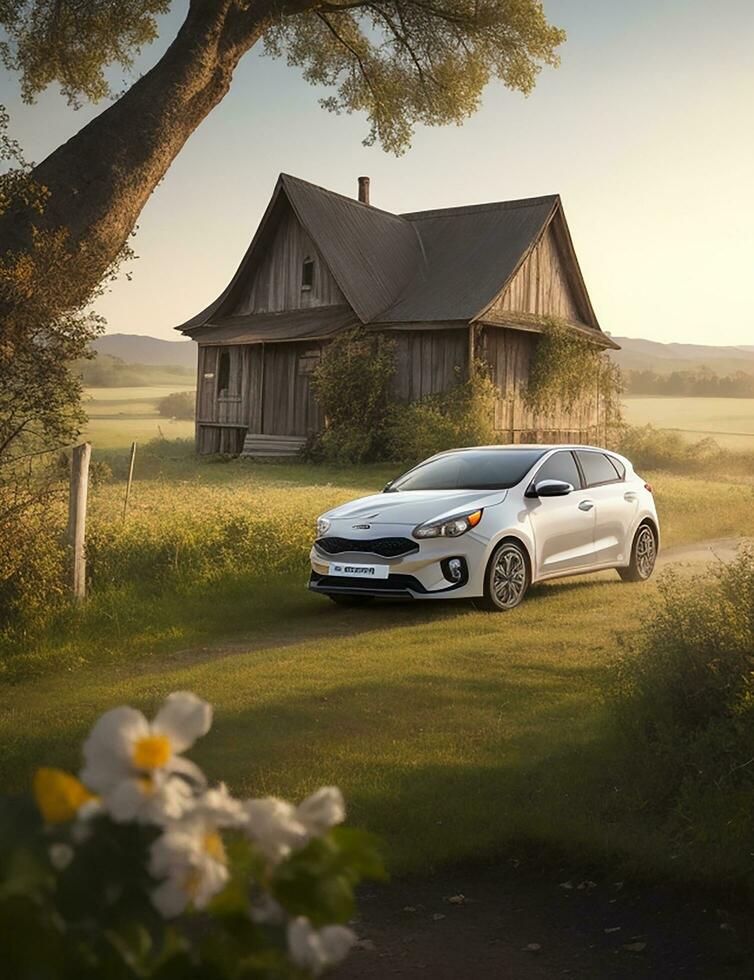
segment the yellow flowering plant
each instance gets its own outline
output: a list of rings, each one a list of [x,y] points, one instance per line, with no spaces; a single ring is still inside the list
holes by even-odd
[[[79,775],[43,767],[34,774],[31,794],[0,802],[0,939],[9,976],[19,980],[41,977],[77,980],[245,980],[253,978],[299,978],[319,976],[346,956],[357,938],[347,924],[355,911],[354,890],[360,879],[384,877],[384,867],[372,837],[344,826],[345,806],[339,789],[325,786],[297,805],[273,797],[245,800],[235,798],[224,784],[209,785],[203,772],[183,754],[211,728],[212,707],[187,691],[170,695],[151,721],[131,707],[116,707],[100,717],[83,745],[83,764]]]

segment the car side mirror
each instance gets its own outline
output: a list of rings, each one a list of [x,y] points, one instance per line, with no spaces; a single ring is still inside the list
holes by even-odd
[[[574,489],[573,485],[565,481],[548,479],[544,479],[534,484],[527,496],[536,497],[554,497],[569,495]]]
[[[393,486],[394,480],[390,480],[387,484],[386,483],[383,489],[382,493],[390,492]]]

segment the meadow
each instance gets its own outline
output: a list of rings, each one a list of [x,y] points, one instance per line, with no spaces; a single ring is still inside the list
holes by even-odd
[[[169,419],[160,417],[156,404],[159,399],[173,392],[195,390],[195,384],[177,381],[166,384],[132,387],[87,387],[84,392],[84,408],[88,416],[88,422],[82,434],[82,439],[90,441],[95,449],[119,449],[130,445],[133,440],[143,443],[156,438],[172,439],[193,437],[194,425],[191,421]]]
[[[223,773],[237,792],[299,797],[321,783],[338,783],[350,802],[352,820],[384,838],[392,871],[420,870],[461,859],[499,853],[524,839],[589,859],[611,858],[628,871],[718,880],[736,875],[741,851],[732,843],[686,852],[672,842],[672,828],[636,809],[635,788],[616,779],[621,757],[606,697],[622,638],[640,631],[658,602],[657,584],[626,586],[611,572],[542,585],[513,613],[497,616],[477,612],[465,603],[390,603],[346,610],[306,591],[306,557],[316,515],[334,504],[381,487],[396,471],[395,466],[333,467],[193,459],[188,444],[147,448],[138,458],[130,515],[122,522],[124,454],[102,452],[115,477],[93,488],[89,537],[92,596],[81,610],[62,609],[2,651],[0,775],[10,787],[21,788],[39,763],[77,767],[75,749],[94,718],[107,707],[125,702],[150,709],[170,690],[190,688],[214,703],[218,715],[213,735],[195,754],[210,773]],[[754,535],[754,491],[750,485],[647,472],[656,492],[666,546],[718,537]]]
[[[631,425],[640,426],[651,424],[655,427],[680,432],[689,442],[712,436],[719,445],[732,450],[754,450],[754,399],[744,398],[624,396],[623,401],[626,422]]]

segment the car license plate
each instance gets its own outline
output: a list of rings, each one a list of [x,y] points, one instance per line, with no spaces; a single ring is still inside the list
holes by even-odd
[[[334,576],[365,579],[387,579],[389,575],[389,566],[385,565],[369,565],[346,563],[329,563],[329,575]]]

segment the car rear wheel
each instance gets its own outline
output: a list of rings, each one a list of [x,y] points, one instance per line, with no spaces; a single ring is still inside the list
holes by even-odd
[[[657,554],[657,544],[654,532],[648,524],[642,524],[636,532],[632,546],[630,563],[627,567],[617,569],[622,581],[631,582],[648,581],[654,570]]]
[[[374,597],[366,595],[365,596],[341,594],[333,594],[331,593],[327,595],[332,601],[339,605],[348,606],[363,606],[373,601]]]
[[[474,600],[476,606],[487,611],[502,612],[515,608],[523,599],[529,587],[531,578],[527,556],[522,546],[512,541],[505,541],[496,548],[488,564],[485,575],[484,596]]]

